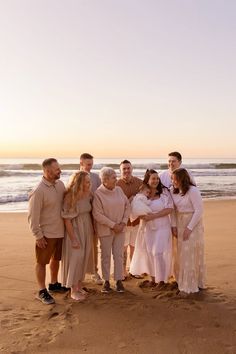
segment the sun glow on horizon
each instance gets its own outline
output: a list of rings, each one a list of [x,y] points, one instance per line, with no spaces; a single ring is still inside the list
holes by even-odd
[[[76,158],[84,151],[92,152],[94,156],[112,158],[127,156],[142,158],[162,157],[174,150],[180,151],[183,155],[194,158],[203,157],[224,158],[236,156],[236,142],[235,138],[236,124],[236,103],[234,95],[236,91],[236,49],[232,45],[236,35],[235,20],[236,2],[230,1],[223,5],[212,0],[187,3],[183,0],[178,3],[157,1],[147,4],[140,0],[128,2],[118,2],[111,0],[108,4],[102,0],[98,3],[64,1],[49,3],[13,1],[0,4],[0,20],[4,30],[0,32],[2,47],[0,61],[1,73],[0,96],[0,158],[56,156]]]

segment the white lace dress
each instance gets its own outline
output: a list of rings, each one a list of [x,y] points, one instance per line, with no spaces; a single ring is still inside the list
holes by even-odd
[[[199,291],[199,288],[205,288],[205,273],[204,250],[204,230],[202,220],[203,208],[201,195],[197,187],[191,186],[189,191],[183,196],[180,194],[174,194],[172,191],[172,196],[176,210],[175,217],[172,214],[172,226],[177,226],[178,231],[177,246],[174,263],[174,271],[176,279],[178,283],[179,290],[188,293],[194,293]],[[191,230],[192,230],[189,239],[185,241],[183,239],[183,234],[186,227]]]
[[[172,238],[170,217],[167,215],[153,220],[146,223],[145,227],[140,225],[136,241],[134,254],[130,266],[130,272],[133,274],[141,274],[146,273],[155,278],[155,282],[163,281],[167,282],[171,271],[172,247]],[[169,193],[166,191],[161,194],[160,198],[152,200],[150,206],[153,213],[159,212],[166,208],[173,208],[173,203]],[[153,226],[154,223],[155,229]]]

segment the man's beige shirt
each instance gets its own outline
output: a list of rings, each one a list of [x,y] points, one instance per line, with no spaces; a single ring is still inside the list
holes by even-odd
[[[31,192],[29,196],[29,209],[28,218],[30,229],[33,235],[38,239],[43,237],[52,238],[64,238],[64,223],[61,214],[63,200],[65,191],[65,187],[63,183],[59,179],[53,184],[48,181],[43,177],[42,180],[36,188],[36,189]]]

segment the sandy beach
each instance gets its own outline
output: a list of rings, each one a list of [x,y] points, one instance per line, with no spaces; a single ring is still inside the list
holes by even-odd
[[[88,299],[83,303],[74,303],[68,295],[56,294],[56,305],[46,306],[34,298],[37,288],[34,273],[34,240],[29,231],[26,213],[0,213],[0,277],[1,281],[0,296],[0,314],[1,330],[0,353],[62,353],[66,354],[77,353],[102,354],[106,353],[143,354],[165,354],[236,353],[236,216],[236,200],[206,200],[204,204],[205,211],[204,218],[206,246],[207,289],[185,299],[179,297],[175,290],[168,289],[164,291],[155,292],[138,288],[136,278],[124,282],[127,292],[123,294],[113,293],[108,295],[100,293],[100,288],[88,280],[86,284],[89,290]]]

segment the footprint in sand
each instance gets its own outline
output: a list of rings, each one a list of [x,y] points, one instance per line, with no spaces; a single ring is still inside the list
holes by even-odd
[[[55,341],[57,336],[62,333],[71,322],[71,318],[73,318],[73,323],[77,323],[78,319],[72,312],[72,305],[70,304],[66,306],[58,304],[52,308],[44,308],[40,311],[36,310],[21,310],[17,312],[8,307],[2,310],[9,312],[4,312],[5,317],[1,322],[2,328],[8,330],[13,335],[18,332],[18,338],[25,338],[24,345],[21,340],[16,339],[14,342],[14,347],[16,350],[20,348],[22,354],[26,350],[30,351],[30,347],[34,346],[34,347],[41,343],[49,344]],[[43,320],[45,324],[44,327],[40,326]],[[2,343],[2,348],[4,347],[4,343]]]
[[[196,325],[195,330],[199,332],[203,332],[205,329],[205,328],[201,326],[197,326]]]
[[[57,312],[53,312],[48,315],[48,320],[49,320],[53,318],[58,316],[60,314]]]
[[[41,317],[41,315],[39,314],[35,314],[31,316],[35,319],[37,319]]]
[[[8,327],[10,320],[6,319],[2,319],[4,320],[1,320],[1,327]]]
[[[33,336],[32,335],[32,333],[28,332],[30,333],[24,333],[24,336],[29,337]]]
[[[177,297],[177,293],[174,291],[159,291],[153,296],[151,296],[155,299],[160,299],[168,301],[170,298],[171,300]],[[153,292],[155,293],[155,289]]]
[[[14,310],[12,309],[14,308],[7,306],[1,306],[0,309],[0,311],[5,312]]]

